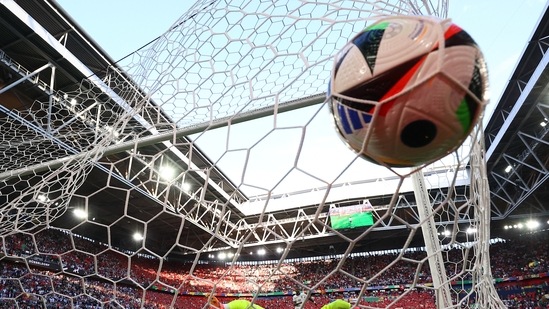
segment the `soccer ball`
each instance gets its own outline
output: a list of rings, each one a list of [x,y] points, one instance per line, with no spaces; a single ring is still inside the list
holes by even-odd
[[[479,48],[470,35],[449,20],[444,20],[422,16],[399,16],[381,19],[360,32],[337,53],[331,75],[327,97],[337,130],[344,141],[350,148],[372,162],[392,167],[411,167],[429,163],[442,158],[461,146],[481,117],[486,102],[488,79],[485,61]]]

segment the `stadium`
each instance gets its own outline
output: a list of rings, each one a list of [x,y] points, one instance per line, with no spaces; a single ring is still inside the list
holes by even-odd
[[[369,1],[309,2],[291,0],[268,2],[199,0],[156,39],[122,59],[112,59],[75,19],[55,0],[1,0],[0,5],[0,132],[0,307],[5,308],[209,308],[213,296],[225,303],[241,297],[265,308],[319,308],[336,299],[344,299],[355,308],[549,308],[549,251],[548,124],[549,105],[547,101],[549,16],[545,3],[511,75],[502,91],[491,95],[493,113],[477,125],[464,145],[445,158],[413,169],[377,165],[362,159],[342,143],[331,121],[326,92],[335,53],[355,34],[375,20],[386,15],[430,15],[447,19],[449,1]],[[292,296],[305,292],[308,301],[296,306]]]

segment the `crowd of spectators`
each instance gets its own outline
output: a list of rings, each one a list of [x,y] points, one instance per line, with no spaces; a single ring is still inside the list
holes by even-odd
[[[206,299],[200,295],[213,291],[219,295],[241,293],[250,300],[254,292],[261,292],[255,302],[267,308],[291,308],[291,293],[312,283],[316,284],[314,292],[316,302],[307,302],[306,309],[316,309],[337,296],[356,300],[360,287],[369,286],[360,301],[379,308],[435,308],[433,292],[421,286],[432,281],[425,252],[421,251],[406,252],[403,259],[396,254],[371,254],[349,258],[338,269],[339,258],[322,259],[288,263],[232,264],[217,262],[202,262],[162,260],[153,256],[119,251],[85,238],[75,236],[63,231],[48,229],[33,235],[21,233],[0,237],[0,308],[135,308],[203,308]],[[546,231],[494,244],[489,248],[493,278],[499,278],[498,293],[510,308],[549,308],[549,232]],[[445,252],[446,272],[456,283],[471,279],[465,261],[471,259],[469,250],[452,250]],[[408,288],[414,281],[418,288]]]

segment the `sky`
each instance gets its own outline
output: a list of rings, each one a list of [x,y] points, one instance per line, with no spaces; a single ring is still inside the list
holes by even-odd
[[[503,88],[527,42],[538,19],[546,4],[544,0],[524,0],[520,1],[508,0],[458,0],[449,2],[449,16],[453,21],[471,34],[483,51],[487,59],[490,75],[492,98],[497,101]],[[90,4],[83,5],[83,1],[71,0],[57,0],[63,9],[68,12],[85,31],[116,61],[138,49],[164,33],[181,16],[186,13],[193,4],[193,0],[165,0],[159,1],[135,0],[97,0]]]
[[[289,129],[276,131],[276,136],[269,135],[272,125],[261,129],[256,122],[231,127],[231,136],[244,136],[244,138],[226,140],[221,147],[215,143],[198,144],[216,164],[250,195],[268,194],[273,187],[273,193],[304,190],[331,182],[342,183],[356,179],[364,179],[366,174],[376,175],[383,174],[382,167],[358,161],[333,132],[324,133],[329,116],[326,111],[314,106],[289,115],[280,114],[277,125]],[[488,117],[496,104],[546,5],[544,0],[457,0],[450,1],[448,17],[470,34],[481,48],[487,61],[490,79],[490,103],[487,109]],[[94,0],[92,4],[74,0],[56,0],[96,42],[116,61],[135,51],[164,33],[181,16],[187,12],[193,2],[189,0],[163,0],[159,1],[141,0]],[[316,113],[320,114],[308,128],[322,133],[308,139],[301,155],[312,159],[299,161],[299,171],[286,175],[295,162],[295,151],[299,146],[299,127],[304,125],[295,119],[310,119]],[[244,153],[231,150],[252,148],[254,152],[244,175],[243,170]],[[228,134],[223,129],[211,133],[210,140],[222,140]],[[384,189],[383,185],[377,186],[370,185],[372,191],[361,188],[359,193],[364,196]],[[354,166],[342,175],[338,174],[350,163]],[[284,146],[272,147],[280,140],[284,140]],[[326,162],[319,172],[318,162]],[[291,181],[278,183],[283,178]],[[345,196],[350,193],[341,191]]]

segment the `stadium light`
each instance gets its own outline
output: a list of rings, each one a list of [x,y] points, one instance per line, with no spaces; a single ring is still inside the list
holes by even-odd
[[[443,231],[438,233],[440,237],[441,236],[450,236],[451,234],[452,233],[448,230],[443,230]]]
[[[139,232],[135,232],[132,237],[135,241],[139,241],[143,240],[143,235]]]
[[[45,203],[49,201],[49,198],[44,194],[40,194],[37,196],[37,200],[42,203]]]
[[[510,165],[509,165],[505,168],[505,172],[508,173],[512,170],[512,166]]]
[[[74,216],[79,219],[86,219],[87,217],[87,212],[83,209],[79,208],[75,208],[73,211]]]
[[[169,166],[165,165],[167,166],[161,166],[159,169],[159,176],[163,179],[169,181],[173,180],[176,174],[176,170],[173,167]]]
[[[477,229],[473,227],[469,227],[468,229],[467,227],[466,233],[468,234],[472,234],[478,231],[477,230]]]
[[[181,188],[184,192],[189,193],[191,188],[191,185],[188,183],[182,183]]]
[[[283,249],[281,247],[277,247],[276,250],[277,253],[279,253],[283,252]]]
[[[530,220],[526,222],[526,227],[531,230],[538,228],[540,224],[538,221],[532,220]]]
[[[225,260],[227,257],[226,253],[222,252],[218,253],[218,259],[223,260]]]
[[[257,252],[258,255],[264,255],[266,254],[266,250],[262,248],[263,249],[258,249]]]

